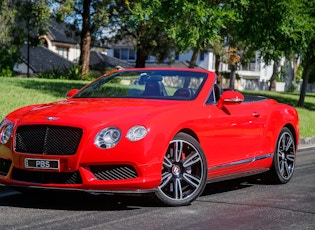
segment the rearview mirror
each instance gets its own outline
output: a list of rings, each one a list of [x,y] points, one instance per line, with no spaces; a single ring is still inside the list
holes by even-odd
[[[227,90],[222,94],[218,103],[217,106],[220,109],[222,109],[223,106],[228,105],[239,104],[243,102],[244,100],[244,96],[240,92],[231,90]]]
[[[68,98],[73,96],[80,90],[76,89],[72,89],[70,90],[66,93],[66,97]]]

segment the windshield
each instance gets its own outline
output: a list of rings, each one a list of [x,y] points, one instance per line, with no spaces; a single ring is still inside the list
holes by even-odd
[[[186,100],[191,100],[195,98],[199,92],[207,76],[207,74],[203,72],[172,70],[125,70],[127,71],[117,72],[100,78],[78,92],[73,98],[142,98]]]

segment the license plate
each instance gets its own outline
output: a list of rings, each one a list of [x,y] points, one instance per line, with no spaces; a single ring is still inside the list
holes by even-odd
[[[52,160],[40,159],[26,158],[25,161],[25,168],[29,168],[44,169],[54,169],[58,170],[59,168],[59,160]]]

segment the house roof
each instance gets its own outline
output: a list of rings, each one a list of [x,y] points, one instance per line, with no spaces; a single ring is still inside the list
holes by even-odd
[[[117,58],[113,57],[111,57],[100,52],[95,51],[91,51],[90,56],[90,66],[91,66],[95,68],[104,68],[108,67],[117,68],[118,66],[124,68],[133,68],[134,66],[134,64],[129,63]]]
[[[54,19],[53,18],[50,22],[50,25],[48,31],[54,41],[58,42],[74,44],[78,44],[80,40],[79,36],[76,35],[74,30],[70,28],[68,24],[63,22],[59,23]]]
[[[35,72],[44,72],[49,71],[60,68],[69,68],[72,64],[70,61],[57,54],[43,46],[39,46],[34,48],[30,47],[30,53],[29,51],[30,61],[30,68]],[[21,50],[21,57],[23,61],[23,62],[27,63],[27,45],[24,45]]]
[[[56,42],[72,44],[79,44],[80,42],[80,38],[79,34],[80,32],[72,28],[70,24],[63,22],[58,22],[54,19],[50,19],[50,25],[48,31],[53,41]],[[106,44],[104,39],[100,39],[96,40],[92,40],[91,43],[91,47],[97,47],[108,48]]]

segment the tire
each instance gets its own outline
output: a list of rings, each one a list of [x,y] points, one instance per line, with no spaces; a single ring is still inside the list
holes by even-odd
[[[284,127],[281,131],[278,138],[275,149],[272,166],[270,170],[267,175],[270,181],[276,184],[284,184],[290,181],[292,177],[294,171],[296,158],[296,147],[295,140],[292,133],[288,128]]]
[[[181,206],[189,204],[202,194],[206,184],[207,172],[207,165],[204,153],[199,143],[194,138],[187,134],[179,132],[169,144],[169,146],[165,155],[162,170],[162,180],[160,186],[159,186],[155,195],[161,202],[168,206]]]

